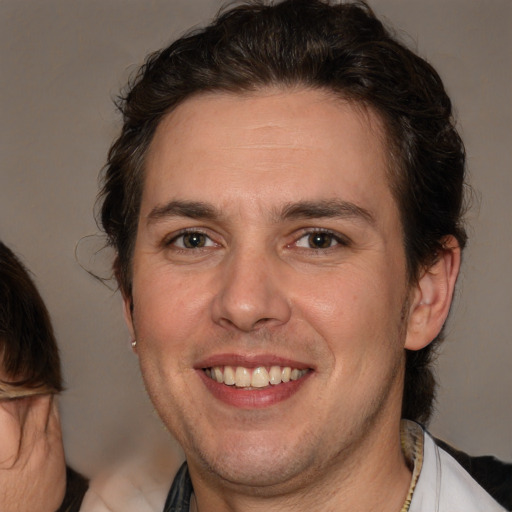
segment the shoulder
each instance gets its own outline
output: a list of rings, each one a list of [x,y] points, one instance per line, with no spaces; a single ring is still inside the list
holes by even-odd
[[[134,457],[129,460],[104,471],[92,480],[79,512],[162,512],[173,479],[182,462],[180,457],[170,457],[163,460],[156,460],[150,457]]]
[[[58,512],[78,512],[82,503],[85,494],[88,488],[89,483],[87,479],[69,466],[66,466],[66,490],[64,499]]]
[[[512,510],[512,462],[505,462],[500,460],[493,456],[488,455],[482,456],[471,456],[461,451],[456,449],[440,439],[434,438],[435,443],[454,458],[478,483],[502,505],[508,510]]]
[[[423,463],[421,471],[411,503],[410,512],[436,511],[441,512],[501,512],[505,510],[457,461],[454,457],[436,444],[428,432],[424,432],[424,441]]]

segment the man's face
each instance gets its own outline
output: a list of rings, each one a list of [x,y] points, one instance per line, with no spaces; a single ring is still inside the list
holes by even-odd
[[[148,391],[161,417],[185,450],[190,467],[200,472],[207,469],[229,482],[261,486],[303,480],[349,462],[361,449],[369,450],[397,436],[401,402],[404,340],[406,336],[408,283],[399,214],[386,180],[386,150],[379,120],[374,114],[319,91],[269,91],[248,95],[208,94],[188,99],[160,123],[150,148],[133,261],[133,322],[142,373]]]

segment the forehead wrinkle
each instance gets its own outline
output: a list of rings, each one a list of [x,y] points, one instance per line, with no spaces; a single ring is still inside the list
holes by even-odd
[[[243,140],[239,140],[235,143],[228,142],[219,146],[219,149],[225,149],[229,150],[236,149],[289,149],[306,150],[316,148],[314,142],[309,140],[309,137],[296,128],[285,125],[279,125],[270,121],[268,124],[264,124],[257,126],[245,127],[243,131],[237,134]]]
[[[261,142],[255,142],[251,144],[246,144],[228,145],[220,146],[219,149],[226,149],[230,150],[237,149],[274,149],[278,150],[282,149],[305,150],[310,148],[303,145],[300,146],[300,148],[298,143],[292,143],[284,144],[286,143],[268,142],[263,143]],[[312,144],[310,147],[311,148],[315,147]]]

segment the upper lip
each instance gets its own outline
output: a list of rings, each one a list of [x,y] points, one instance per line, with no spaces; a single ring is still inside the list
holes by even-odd
[[[203,369],[218,366],[230,366],[237,367],[254,368],[263,366],[267,367],[274,366],[288,367],[295,368],[300,370],[305,369],[312,369],[311,365],[297,360],[272,354],[248,354],[225,353],[221,354],[214,354],[203,359],[193,366],[197,369]]]

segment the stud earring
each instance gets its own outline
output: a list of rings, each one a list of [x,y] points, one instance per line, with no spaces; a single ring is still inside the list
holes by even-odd
[[[131,341],[132,350],[133,349],[135,349],[137,344],[137,342],[135,339]]]

